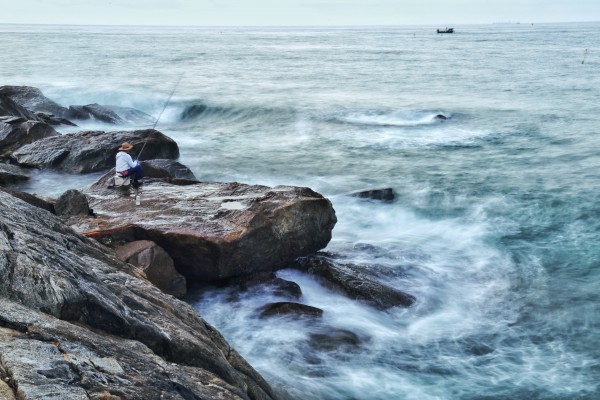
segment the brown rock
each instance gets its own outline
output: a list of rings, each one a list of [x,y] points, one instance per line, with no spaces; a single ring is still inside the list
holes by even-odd
[[[232,183],[203,183],[181,186],[160,182],[148,181],[141,188],[141,206],[136,206],[133,197],[124,196],[117,191],[94,185],[85,192],[98,219],[91,221],[83,221],[76,227],[80,231],[86,231],[95,238],[111,235],[115,229],[131,234],[138,240],[151,240],[158,244],[173,258],[177,270],[190,281],[209,282],[274,270],[288,261],[300,256],[311,254],[326,246],[329,241],[336,218],[331,202],[308,188],[288,187],[280,186],[273,188]]]
[[[185,277],[177,272],[172,259],[162,248],[151,241],[135,241],[116,248],[117,255],[120,259],[133,265],[141,269],[145,274],[148,280],[164,292],[180,298],[184,297],[187,292]]]

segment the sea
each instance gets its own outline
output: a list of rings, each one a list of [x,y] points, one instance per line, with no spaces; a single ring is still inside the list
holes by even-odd
[[[242,182],[247,184],[308,186],[331,200],[338,219],[331,241],[323,251],[334,261],[363,268],[366,276],[416,297],[414,306],[379,310],[346,296],[296,269],[283,268],[277,276],[298,283],[303,292],[300,302],[323,309],[322,319],[260,318],[257,310],[267,303],[286,300],[266,285],[243,291],[213,286],[192,292],[187,301],[261,373],[282,399],[430,400],[437,399],[600,399],[600,23],[544,24],[516,23],[454,26],[454,34],[436,34],[436,26],[298,27],[200,27],[1,25],[0,85],[30,85],[63,106],[95,103],[137,108],[152,117],[145,122],[131,121],[115,126],[95,121],[78,121],[79,128],[58,128],[64,135],[79,130],[157,129],[176,140],[181,150],[180,162],[188,166],[200,181]],[[38,170],[21,189],[53,197],[70,188],[79,189],[96,180],[99,174],[68,175]],[[384,202],[349,196],[353,191],[393,188],[395,200]],[[343,345],[315,345],[315,338],[340,331],[355,339]]]

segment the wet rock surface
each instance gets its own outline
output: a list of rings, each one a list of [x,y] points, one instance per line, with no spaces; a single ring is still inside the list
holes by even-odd
[[[87,198],[82,192],[74,189],[70,189],[61,195],[56,201],[54,205],[55,213],[58,215],[66,217],[81,215],[85,216],[90,215],[90,210]]]
[[[100,131],[88,131],[51,137],[36,141],[13,152],[12,157],[17,164],[31,168],[51,168],[61,171],[80,174],[103,171],[114,167],[116,154],[120,145],[124,142],[129,142],[134,146],[130,153],[135,159],[144,146],[140,160],[151,159],[176,159],[179,155],[179,149],[175,141],[158,131],[151,129],[145,130],[104,132]]]
[[[273,188],[257,185],[246,185],[238,183],[198,183],[186,185],[176,185],[157,180],[148,179],[140,189],[141,205],[136,207],[133,195],[112,189],[107,189],[104,182],[92,186],[84,191],[97,218],[91,219],[82,219],[74,226],[79,230],[99,239],[105,236],[122,235],[138,240],[150,240],[158,244],[173,258],[177,270],[192,282],[205,283],[264,272],[271,272],[296,257],[311,254],[325,247],[331,238],[331,232],[336,222],[335,212],[329,200],[307,188],[280,186]]]
[[[0,121],[0,159],[9,157],[12,152],[26,145],[45,138],[58,137],[59,133],[46,123],[35,121],[25,121],[19,120],[8,123],[4,121]]]
[[[0,184],[9,184],[29,180],[31,176],[29,171],[20,167],[4,163],[0,163]]]
[[[17,398],[40,399],[82,399],[118,396],[123,399],[192,399],[270,399],[274,397],[270,387],[250,365],[208,324],[188,305],[163,293],[152,285],[132,266],[119,260],[111,250],[63,225],[59,218],[0,190],[0,274],[3,278],[0,282],[0,364],[11,380],[11,386]]]
[[[363,301],[375,308],[382,310],[397,306],[408,307],[412,305],[416,300],[414,296],[391,287],[377,281],[373,279],[364,272],[361,267],[355,265],[338,263],[327,257],[318,255],[313,257],[299,258],[287,266],[294,268],[314,276],[327,286],[335,290],[339,290],[352,299]]]

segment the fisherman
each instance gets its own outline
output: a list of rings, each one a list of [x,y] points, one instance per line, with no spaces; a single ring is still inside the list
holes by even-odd
[[[136,188],[142,185],[143,172],[140,164],[138,160],[133,160],[129,153],[133,147],[130,143],[124,142],[118,150],[119,150],[116,156],[116,169],[117,173],[123,177],[132,177],[132,186]]]

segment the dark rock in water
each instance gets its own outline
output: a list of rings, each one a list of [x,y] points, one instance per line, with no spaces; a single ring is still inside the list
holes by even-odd
[[[80,106],[69,106],[68,117],[72,119],[86,120],[92,118],[107,123],[116,124],[124,122],[122,118],[116,113],[112,110],[96,103]]]
[[[0,117],[0,121],[1,121],[7,124],[18,124],[24,122],[28,121],[27,120],[26,118],[21,117],[3,116],[4,117]]]
[[[29,180],[31,175],[29,171],[20,167],[4,163],[0,163],[0,185],[4,184],[8,184]]]
[[[9,97],[5,95],[0,92],[0,115],[4,116],[8,116],[17,117],[23,118],[23,121],[28,120],[35,120],[37,119],[34,113],[25,108],[14,101]]]
[[[356,351],[360,349],[363,343],[363,341],[358,334],[348,330],[328,327],[320,332],[309,334],[309,343],[311,347],[317,350],[328,351]]]
[[[274,303],[270,303],[261,308],[260,313],[261,318],[279,315],[287,315],[297,317],[303,316],[316,317],[321,317],[324,311],[318,308],[299,303],[291,302],[276,302]]]
[[[185,297],[187,290],[186,283],[186,279],[176,271],[172,258],[159,246],[155,243],[150,241],[135,241],[116,248],[117,255],[120,259],[142,269],[148,280],[164,292],[179,298]]]
[[[17,123],[7,123],[0,121],[0,158],[6,158],[14,151],[23,146],[48,137],[56,137],[61,135],[46,123],[35,121],[29,121]]]
[[[36,117],[41,121],[46,123],[50,125],[64,125],[77,126],[77,125],[65,118],[57,117],[51,114],[49,114],[42,112],[35,112]]]
[[[115,166],[115,157],[122,142],[129,142],[134,146],[131,152],[132,157],[136,158],[142,148],[146,144],[140,160],[157,158],[176,159],[179,155],[179,149],[175,141],[158,131],[151,129],[146,130],[105,132],[101,131],[89,131],[63,135],[40,140],[20,148],[12,154],[12,158],[20,165],[27,167],[44,168],[51,168],[72,173],[87,173],[108,170]]]
[[[449,118],[442,114],[438,114],[433,118],[436,120],[446,120]]]
[[[54,203],[53,201],[47,199],[41,198],[33,194],[28,193],[9,189],[0,187],[0,191],[2,191],[19,199],[31,205],[54,214],[55,214]]]
[[[5,95],[18,104],[33,112],[42,112],[63,118],[68,118],[68,109],[51,100],[44,96],[42,92],[38,88],[26,86],[0,86],[0,94]]]
[[[308,188],[278,186],[274,188],[236,183],[199,183],[183,186],[147,179],[141,188],[141,206],[136,206],[133,198],[120,195],[117,191],[95,184],[84,191],[97,217],[92,220],[81,220],[77,226],[80,231],[97,231],[93,237],[111,236],[113,228],[123,229],[134,235],[136,240],[152,240],[164,249],[174,259],[177,270],[185,276],[190,283],[220,281],[238,276],[246,276],[262,272],[270,272],[299,256],[311,254],[325,247],[331,238],[331,232],[337,220],[331,202]]]
[[[274,287],[274,294],[280,296],[292,298],[297,300],[301,298],[302,294],[301,287],[296,283],[292,281],[285,280],[281,278],[277,278],[273,280],[272,284]]]
[[[90,210],[87,198],[82,192],[74,189],[70,189],[63,193],[57,200],[55,204],[55,211],[57,215],[65,217],[81,215],[86,216],[90,214]]]
[[[384,310],[396,306],[409,307],[416,301],[415,297],[411,295],[398,290],[373,280],[364,273],[359,266],[346,264],[342,265],[321,256],[301,258],[288,266],[298,269],[317,277],[323,282],[331,288],[340,290],[352,299],[361,300],[374,307],[380,310]]]
[[[264,380],[225,340],[217,331],[200,317],[192,307],[164,293],[146,281],[136,268],[119,260],[111,250],[63,225],[59,218],[0,191],[0,277],[0,349],[2,368],[10,372],[10,385],[19,391],[19,398],[38,399],[80,399],[117,397],[132,400],[165,398],[172,399],[215,399],[230,398],[269,400],[274,398],[272,390]]]
[[[350,196],[375,200],[393,201],[395,196],[392,188],[384,188],[382,189],[374,189],[356,192],[351,193]]]

